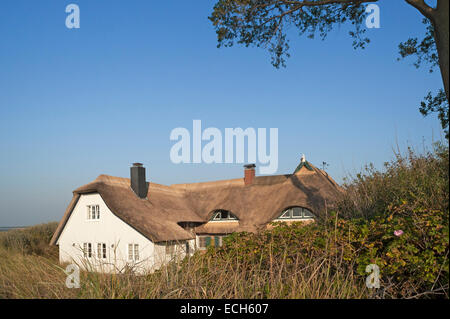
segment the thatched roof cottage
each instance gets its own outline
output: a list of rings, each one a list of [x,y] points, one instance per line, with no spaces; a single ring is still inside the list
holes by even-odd
[[[167,186],[146,181],[145,168],[139,163],[132,164],[130,179],[105,175],[101,175],[92,182],[73,191],[73,197],[50,243],[59,246],[60,262],[74,262],[95,270],[110,272],[119,272],[131,266],[141,272],[155,269],[172,258],[183,257],[197,249],[204,249],[210,245],[221,245],[222,237],[233,232],[256,232],[265,228],[273,221],[312,221],[325,211],[339,196],[341,189],[325,171],[317,168],[303,158],[292,174],[272,176],[255,176],[255,165],[245,165],[244,178],[188,184],[178,184]]]

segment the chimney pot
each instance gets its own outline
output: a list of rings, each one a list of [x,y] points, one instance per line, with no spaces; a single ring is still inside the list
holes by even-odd
[[[148,184],[146,180],[145,168],[142,163],[133,163],[133,165],[130,169],[130,175],[131,187],[135,194],[140,198],[144,199],[147,197],[148,189]]]
[[[256,165],[254,164],[248,164],[243,166],[245,167],[244,174],[244,183],[246,186],[252,184],[255,177],[255,169]]]

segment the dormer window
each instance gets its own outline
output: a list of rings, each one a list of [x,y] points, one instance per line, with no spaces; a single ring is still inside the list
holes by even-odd
[[[99,220],[100,216],[100,212],[99,205],[88,205],[87,208],[87,219],[90,220]]]
[[[224,210],[216,210],[212,215],[211,221],[236,221],[238,220],[236,216],[231,213],[230,211]]]
[[[301,207],[292,207],[283,211],[276,220],[289,220],[310,219],[314,219],[314,214],[309,210],[305,208]]]

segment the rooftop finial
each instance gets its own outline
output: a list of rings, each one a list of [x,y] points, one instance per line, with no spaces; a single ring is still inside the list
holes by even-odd
[[[306,162],[306,158],[304,154],[302,154],[301,159],[302,164],[303,163]]]

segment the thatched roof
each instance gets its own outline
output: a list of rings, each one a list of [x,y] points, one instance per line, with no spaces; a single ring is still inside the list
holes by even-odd
[[[76,204],[80,195],[94,192],[99,193],[107,206],[114,214],[153,242],[184,240],[194,238],[193,234],[179,225],[185,222],[197,223],[196,233],[230,233],[236,231],[258,231],[264,227],[285,209],[292,206],[302,206],[319,215],[337,199],[342,189],[323,171],[310,164],[301,168],[294,174],[256,177],[251,185],[244,185],[244,178],[219,181],[166,186],[150,182],[147,199],[142,199],[135,195],[131,188],[129,179],[102,175],[92,182],[79,188],[74,191],[74,196],[65,213],[52,239],[51,244],[55,244]],[[211,218],[211,214],[218,209],[222,209],[230,211],[238,218],[239,222],[221,222],[204,224]]]

